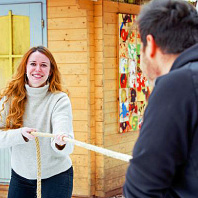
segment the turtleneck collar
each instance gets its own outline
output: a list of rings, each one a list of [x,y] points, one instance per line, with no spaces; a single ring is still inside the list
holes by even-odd
[[[46,85],[42,87],[36,88],[31,87],[27,84],[25,84],[25,87],[27,92],[27,96],[32,97],[38,98],[42,98],[46,96],[49,88],[49,84]]]

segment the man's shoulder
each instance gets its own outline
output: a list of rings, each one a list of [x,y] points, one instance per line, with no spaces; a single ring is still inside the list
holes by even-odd
[[[157,78],[156,81],[155,86],[151,95],[151,98],[154,98],[161,101],[163,100],[167,100],[167,102],[173,101],[177,102],[178,101],[189,100],[190,96],[194,93],[195,93],[195,88],[193,80],[193,75],[191,68],[191,62],[183,67],[171,71],[167,74]],[[197,80],[198,78],[198,68],[196,72],[197,74]],[[197,85],[198,87],[198,82]]]
[[[197,75],[198,77],[198,62],[190,62],[179,68],[169,72],[168,74],[158,77],[156,81],[156,85],[162,87],[160,86],[166,87],[170,87],[168,88],[175,87],[179,87],[184,86],[184,87],[193,85],[192,84],[192,80],[194,75]]]

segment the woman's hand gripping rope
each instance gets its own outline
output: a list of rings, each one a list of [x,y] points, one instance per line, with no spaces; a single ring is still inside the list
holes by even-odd
[[[76,140],[69,138],[65,136],[60,138],[65,142],[65,145],[67,141],[68,142],[72,143],[80,147],[86,148],[86,149],[94,151],[113,158],[128,162],[132,159],[132,156],[130,155],[125,154],[109,150],[104,148],[89,144]],[[35,136],[46,137],[54,138],[58,135],[53,134],[37,132],[31,132],[31,134]]]
[[[21,127],[21,133],[25,141],[28,142],[30,140],[34,140],[35,138],[35,136],[31,134],[31,132],[35,132],[38,130],[31,128],[27,127],[23,127],[22,129]]]
[[[64,149],[66,145],[66,141],[64,141],[65,136],[67,138],[68,138],[67,134],[63,133],[58,133],[60,134],[56,134],[54,138],[54,142],[57,149],[60,150]]]
[[[69,137],[64,133],[59,133],[61,134],[56,134],[54,138],[54,142],[60,146],[64,146],[66,143],[66,141],[64,141],[65,136],[67,138]]]

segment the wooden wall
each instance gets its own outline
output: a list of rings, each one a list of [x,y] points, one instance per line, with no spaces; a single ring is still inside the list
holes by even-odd
[[[99,146],[104,147],[104,44],[103,39],[104,41],[103,32],[103,4],[102,0],[98,0],[98,1],[94,3],[94,17],[95,47],[95,98],[96,126],[96,145]],[[96,190],[95,195],[103,197],[104,195],[104,180],[105,176],[104,167],[105,167],[104,162],[104,158],[105,156],[98,153],[96,153]]]
[[[48,0],[47,8],[48,14],[48,47],[55,57],[63,77],[65,87],[69,90],[73,111],[73,122],[75,139],[93,144],[124,153],[131,154],[134,143],[138,135],[138,132],[121,134],[118,133],[118,40],[118,12],[135,14],[139,12],[139,6],[113,2],[106,0],[99,0],[96,2],[89,0]],[[99,197],[105,197],[113,195],[120,190],[125,179],[125,174],[128,164],[75,146],[74,153],[71,155],[74,168],[74,188],[73,195],[81,197],[90,197],[93,195]]]
[[[119,96],[118,92],[119,84],[118,78],[119,70],[118,49],[119,37],[118,14],[119,13],[138,14],[140,7],[136,5],[132,5],[114,2],[103,0],[103,23],[104,27],[103,31],[104,43],[104,147],[108,149],[127,154],[131,155],[132,150],[135,142],[139,134],[138,132],[132,132],[120,134],[119,131],[119,109],[118,100]],[[123,184],[125,180],[125,175],[128,163],[118,160],[107,157],[105,157],[104,160],[105,167],[104,168],[105,175],[104,184],[104,191],[105,196],[113,194],[118,189],[122,188]]]
[[[69,95],[71,100],[73,111],[73,123],[75,135],[75,139],[86,142],[95,144],[94,120],[92,119],[94,111],[94,103],[93,99],[94,89],[94,81],[93,70],[94,72],[93,49],[94,44],[93,37],[93,3],[87,0],[85,9],[79,8],[79,2],[76,0],[48,0],[47,6],[48,16],[48,48],[53,54],[57,62],[63,78],[65,88],[69,89]],[[95,153],[93,154],[88,150],[75,146],[74,152],[71,157],[73,162],[74,170],[74,189],[73,194],[76,196],[88,197],[92,194],[94,194],[95,182],[95,162],[94,157]]]
[[[2,185],[1,183],[0,188],[0,198],[7,198],[8,194],[8,190],[9,186],[7,185]]]

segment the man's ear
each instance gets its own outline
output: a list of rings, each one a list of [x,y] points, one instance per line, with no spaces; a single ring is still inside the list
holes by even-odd
[[[147,50],[148,54],[150,57],[154,57],[156,53],[156,50],[157,46],[154,39],[152,35],[149,34],[149,36],[148,34],[146,38],[147,42]]]

